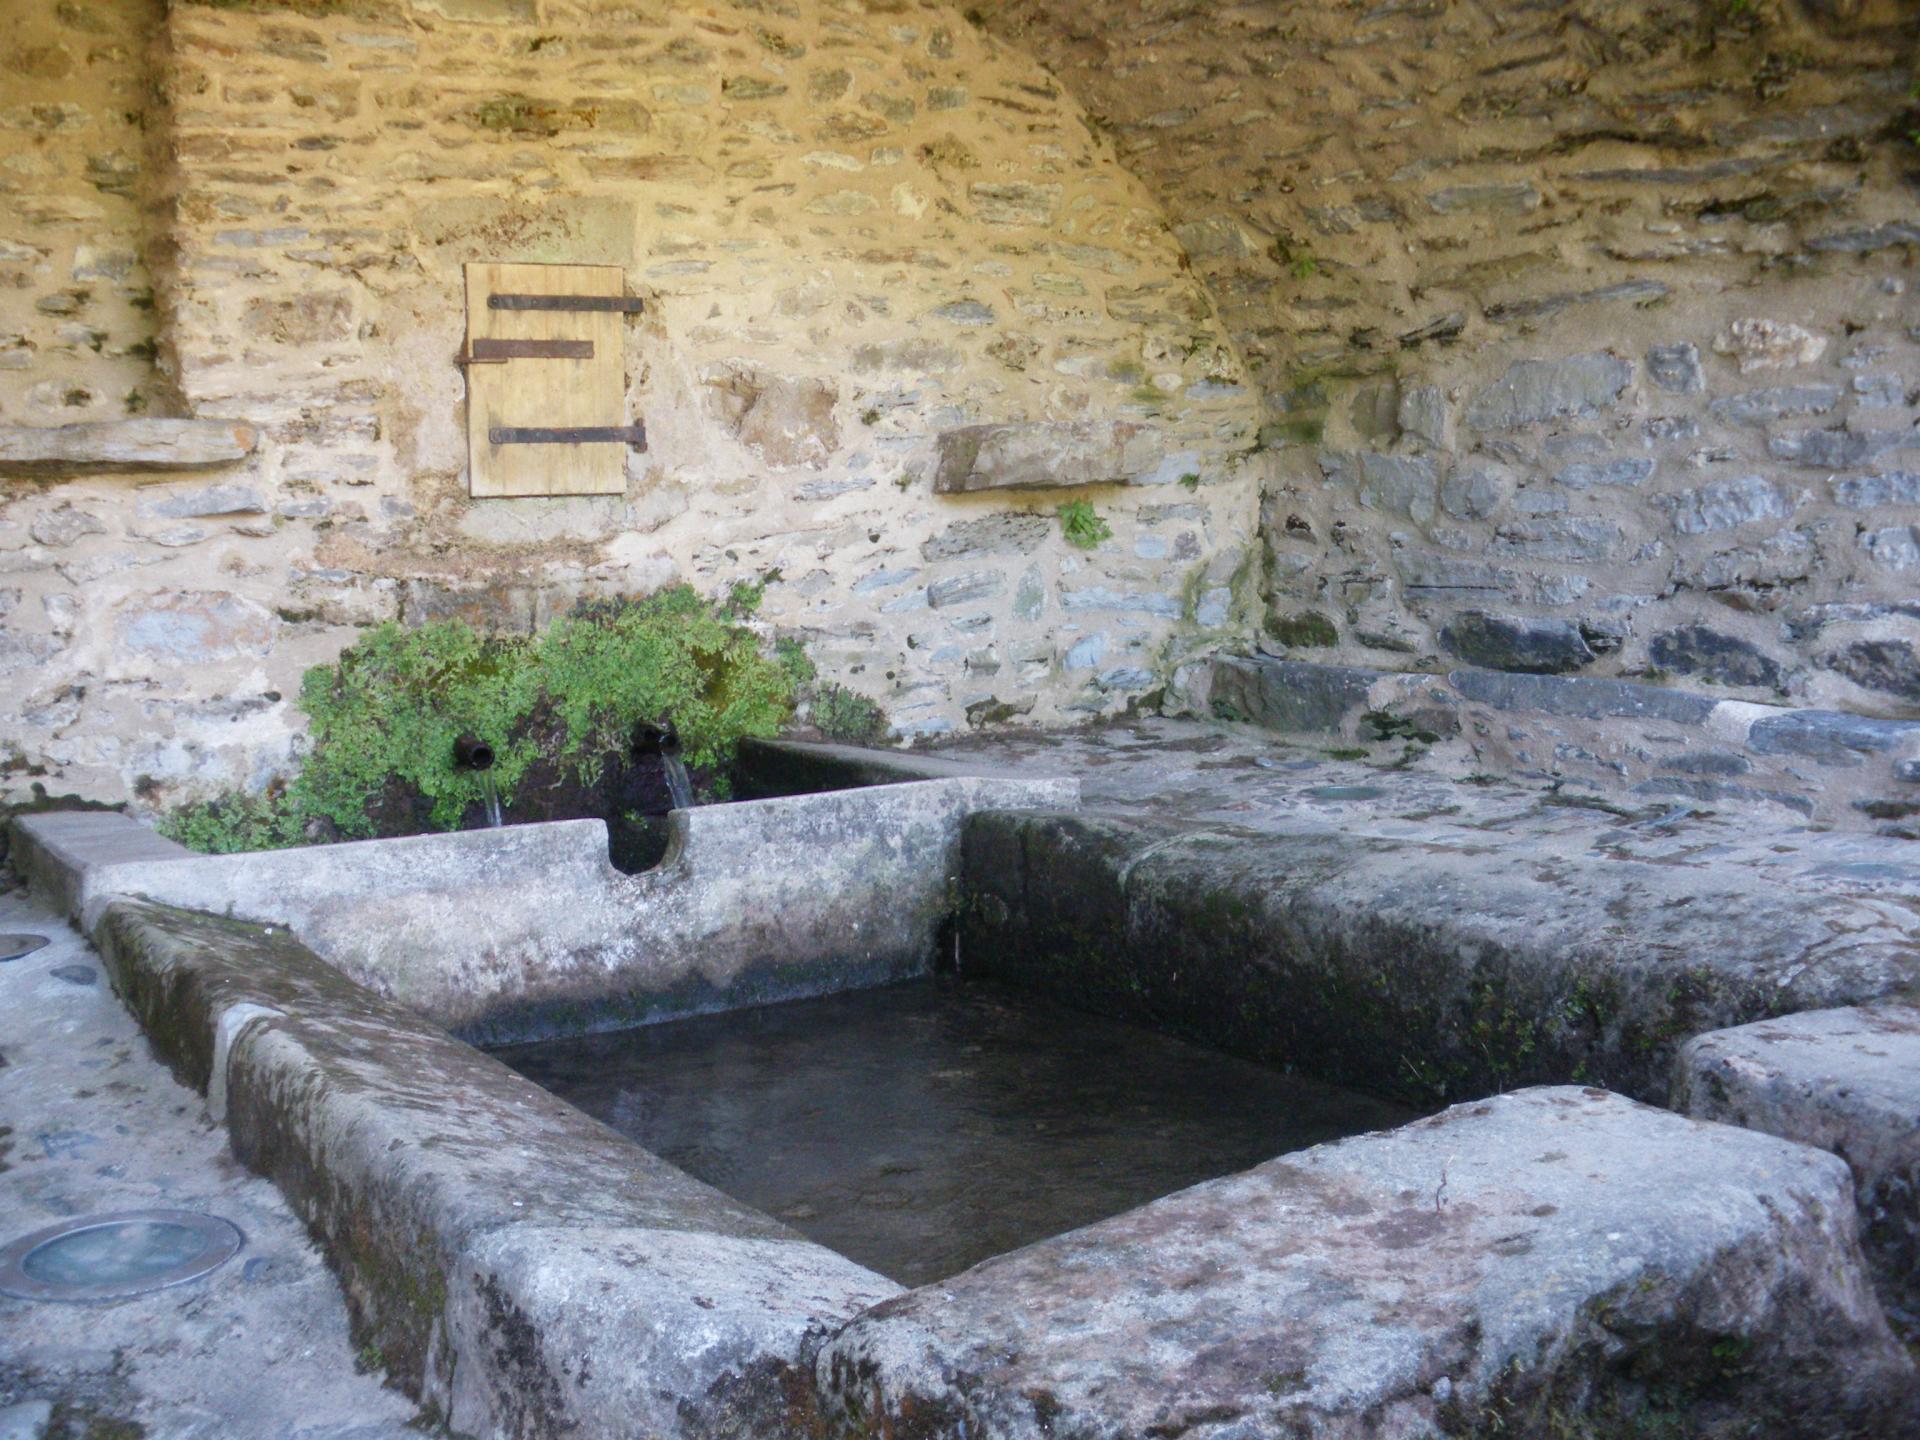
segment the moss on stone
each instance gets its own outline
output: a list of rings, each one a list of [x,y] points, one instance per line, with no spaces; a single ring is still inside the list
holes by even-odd
[[[1268,631],[1279,644],[1294,648],[1309,648],[1330,647],[1337,644],[1339,638],[1337,628],[1325,615],[1314,611],[1304,611],[1294,614],[1272,618],[1268,624]]]

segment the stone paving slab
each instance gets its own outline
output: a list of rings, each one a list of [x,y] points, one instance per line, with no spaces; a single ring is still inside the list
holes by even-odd
[[[1823,1148],[1846,1160],[1853,1172],[1865,1246],[1890,1317],[1907,1338],[1920,1343],[1920,1010],[1901,1005],[1812,1011],[1695,1037],[1680,1050],[1674,1089],[1674,1106],[1700,1118],[1741,1125]]]
[[[1691,1035],[1785,1012],[1901,998],[1920,988],[1920,846],[1891,838],[1725,815],[1691,803],[1633,808],[1509,783],[1468,784],[1420,771],[1369,766],[1286,743],[1255,727],[1152,720],[1065,734],[1005,734],[939,747],[934,754],[1077,776],[1083,795],[1078,812],[977,815],[969,825],[963,963],[1107,1013],[1151,1022],[1256,1058],[1428,1104],[1530,1083],[1592,1082],[1657,1102],[1666,1096],[1675,1048]]]
[[[96,954],[59,916],[16,891],[0,895],[0,931],[45,933],[53,943],[0,969],[0,1243],[71,1217],[116,1210],[170,1208],[208,1212],[234,1222],[246,1237],[240,1254],[198,1282],[108,1304],[66,1305],[0,1298],[0,1435],[35,1440],[44,1432],[91,1436],[142,1434],[148,1440],[409,1440],[417,1407],[361,1364],[339,1287],[296,1217],[270,1183],[241,1169],[197,1096],[169,1076],[113,994]]]
[[[1861,1267],[1846,1167],[1827,1154],[1745,1130],[1699,1123],[1599,1091],[1552,1087],[1461,1106],[1414,1125],[1306,1150],[1008,1255],[874,1308],[829,1343],[817,1366],[830,1417],[846,1435],[901,1434],[918,1440],[1167,1437],[1207,1440],[1459,1435],[1764,1435],[1774,1440],[1904,1435],[1919,1427],[1913,1363],[1889,1331]]]

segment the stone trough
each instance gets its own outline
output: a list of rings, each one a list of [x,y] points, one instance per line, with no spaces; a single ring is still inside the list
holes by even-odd
[[[667,856],[657,868],[628,876],[611,866],[604,821],[585,819],[265,852],[199,856],[112,812],[72,812],[30,817],[19,825],[20,864],[88,926],[109,897],[128,896],[289,928],[327,962],[468,1040],[499,1044],[882,983],[925,971],[957,882],[961,822],[974,809],[1073,804],[1075,781],[959,775],[914,783],[790,795],[671,812]]]
[[[1053,990],[1074,945],[1108,933],[1107,963],[1140,963],[1142,984],[1178,995],[1178,969],[1148,965],[1139,931],[1111,930],[1112,896],[1181,848],[1144,835],[1062,867],[1053,852],[1115,823],[1070,814],[1079,785],[956,760],[770,745],[745,756],[741,804],[675,813],[667,861],[632,877],[606,863],[604,829],[591,820],[247,856],[193,857],[110,814],[39,815],[15,822],[15,862],[90,933],[155,1046],[228,1128],[236,1156],[280,1185],[339,1269],[363,1340],[455,1433],[492,1436],[1195,1437],[1657,1433],[1675,1424],[1784,1437],[1898,1436],[1920,1428],[1920,1384],[1868,1281],[1849,1167],[1782,1123],[1742,1128],[1656,1109],[1598,1089],[1552,1084],[1457,1106],[1427,1120],[1299,1150],[908,1290],[692,1177],[466,1044],[566,1035],[884,983],[1001,947],[1007,976]],[[1194,872],[1185,924],[1198,935],[1215,882]]]

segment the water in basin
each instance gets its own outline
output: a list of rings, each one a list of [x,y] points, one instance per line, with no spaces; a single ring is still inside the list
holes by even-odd
[[[1175,1190],[1329,1139],[1404,1123],[1414,1112],[1386,1101],[1238,1060],[1125,1023],[1095,1018],[999,986],[943,978],[600,1035],[511,1047],[495,1052],[507,1064],[697,1177],[793,1226],[807,1236],[908,1286],[952,1275],[987,1257],[1115,1214]]]

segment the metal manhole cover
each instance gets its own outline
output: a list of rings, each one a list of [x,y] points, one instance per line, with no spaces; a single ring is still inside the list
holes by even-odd
[[[245,1241],[239,1229],[224,1219],[190,1211],[157,1209],[110,1213],[66,1221],[12,1241],[0,1250],[0,1293],[25,1299],[79,1302],[113,1300],[146,1293],[202,1277],[236,1254]]]
[[[15,960],[34,952],[50,943],[48,936],[22,932],[0,933],[0,963]]]

